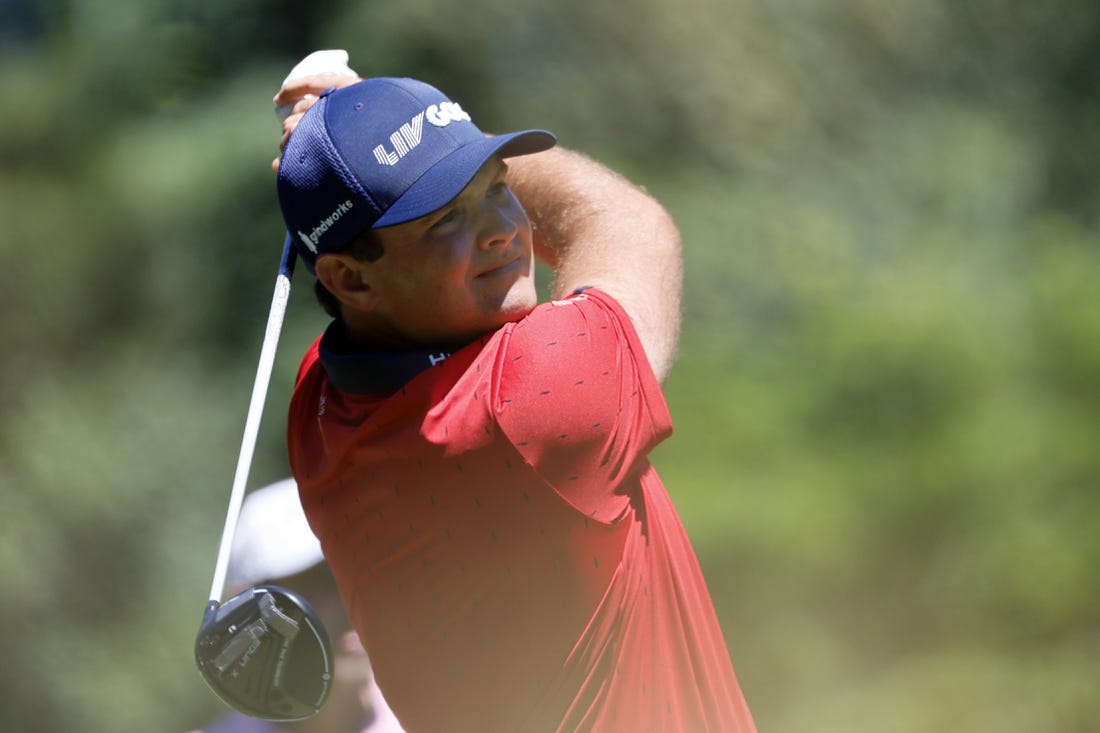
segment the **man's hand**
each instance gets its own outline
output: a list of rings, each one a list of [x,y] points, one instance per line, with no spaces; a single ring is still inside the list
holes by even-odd
[[[347,64],[347,53],[337,50],[313,52],[294,67],[273,99],[277,113],[282,121],[282,132],[279,145],[280,151],[284,150],[290,136],[304,115],[316,102],[322,92],[330,88],[340,88],[362,80]],[[272,171],[278,171],[281,156],[272,160]]]

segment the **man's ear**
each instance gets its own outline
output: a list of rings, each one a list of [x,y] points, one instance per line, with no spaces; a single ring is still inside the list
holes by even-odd
[[[345,253],[326,253],[319,256],[315,263],[315,273],[319,282],[343,304],[351,308],[362,311],[370,311],[375,307],[377,296],[376,292],[367,279],[367,268],[369,264]]]

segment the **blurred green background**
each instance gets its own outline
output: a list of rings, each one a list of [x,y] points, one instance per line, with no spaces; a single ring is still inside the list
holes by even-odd
[[[563,141],[618,168],[659,196],[680,222],[686,249],[685,321],[680,360],[666,387],[678,432],[654,457],[696,542],[746,695],[762,732],[1080,732],[1100,730],[1100,137],[1100,5],[1091,0],[1037,3],[1014,0],[712,0],[536,3],[529,0],[317,0],[0,0],[0,297],[4,306],[0,376],[0,569],[3,579],[0,731],[184,731],[223,711],[196,673],[190,652],[208,591],[282,241],[270,163],[279,135],[269,99],[294,61],[315,48],[346,48],[363,75],[416,75],[450,92],[487,130],[546,125]],[[325,323],[303,270],[296,280],[250,486],[286,476],[283,416],[299,355]]]

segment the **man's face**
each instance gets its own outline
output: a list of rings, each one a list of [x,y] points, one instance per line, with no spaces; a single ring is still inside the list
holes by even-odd
[[[467,342],[524,316],[537,304],[531,226],[527,215],[505,181],[506,166],[500,158],[489,160],[464,190],[446,206],[422,218],[404,224],[376,230],[386,254],[370,266],[370,281],[377,297],[376,311],[394,340],[420,344],[455,344]]]

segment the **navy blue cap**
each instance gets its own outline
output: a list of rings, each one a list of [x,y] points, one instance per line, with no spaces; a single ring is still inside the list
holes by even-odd
[[[343,251],[361,231],[406,223],[439,209],[455,198],[492,156],[510,157],[538,152],[552,147],[557,140],[549,131],[532,129],[487,138],[461,107],[427,83],[405,78],[373,78],[325,93],[300,121],[284,150],[278,173],[278,194],[285,223],[304,263],[312,273],[318,254]]]

